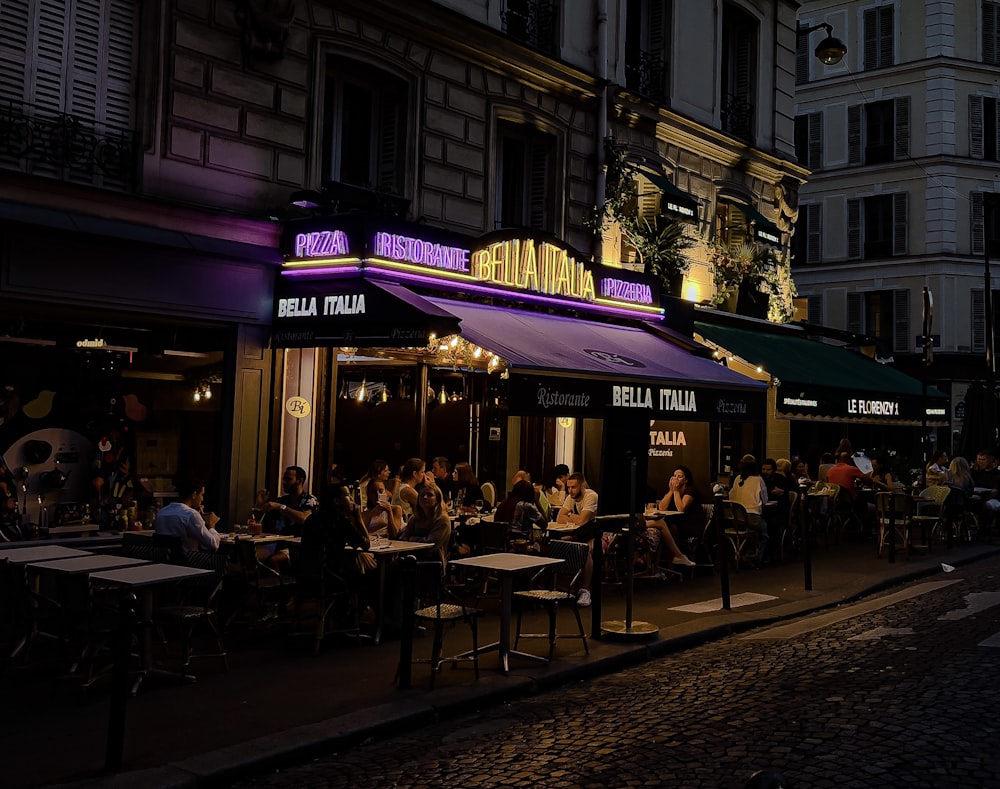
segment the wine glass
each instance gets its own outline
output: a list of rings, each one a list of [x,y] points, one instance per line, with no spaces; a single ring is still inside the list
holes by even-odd
[[[480,498],[475,500],[474,504],[477,512],[482,512],[484,505],[484,500]]]

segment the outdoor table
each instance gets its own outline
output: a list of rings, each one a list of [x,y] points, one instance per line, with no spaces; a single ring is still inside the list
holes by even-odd
[[[15,565],[66,558],[93,555],[86,551],[63,546],[46,544],[46,545],[31,546],[16,548],[0,549],[0,561],[7,559]]]
[[[386,579],[389,565],[392,559],[402,554],[424,551],[435,547],[434,543],[429,543],[394,540],[379,540],[376,544],[374,541],[369,551],[376,557],[378,568],[378,591],[376,617],[376,627],[373,636],[373,643],[380,644],[384,626],[385,598]]]
[[[513,577],[515,573],[539,568],[548,565],[561,563],[565,560],[527,554],[497,553],[454,560],[450,564],[492,570],[499,575],[501,582],[501,622],[498,642],[482,647],[478,650],[480,654],[495,650],[499,653],[503,674],[509,674],[509,657],[513,655],[543,663],[549,663],[547,658],[510,649],[510,622],[511,618]]]
[[[143,680],[153,673],[151,620],[153,615],[153,594],[156,586],[199,576],[211,575],[211,571],[187,566],[155,563],[147,563],[128,567],[93,572],[90,577],[94,581],[120,587],[124,590],[141,590],[140,608],[142,621],[147,624],[143,629],[141,656],[142,669],[133,687],[132,696],[136,693]],[[193,681],[195,677],[184,677]]]
[[[41,570],[69,574],[77,574],[88,573],[101,570],[132,566],[151,563],[147,560],[123,556],[99,554],[88,554],[88,555],[50,560],[30,562],[28,566],[37,571]]]

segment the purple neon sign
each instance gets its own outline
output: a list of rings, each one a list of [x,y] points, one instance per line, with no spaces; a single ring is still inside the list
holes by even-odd
[[[468,273],[469,271],[470,250],[464,248],[435,243],[408,236],[376,231],[374,239],[374,257],[425,266],[429,268]]]

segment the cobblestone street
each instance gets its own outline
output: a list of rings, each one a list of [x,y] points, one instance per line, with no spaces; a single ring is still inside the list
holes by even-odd
[[[370,742],[357,749],[261,777],[241,787],[631,787],[635,786],[740,787],[754,769],[777,768],[794,789],[829,787],[1000,787],[997,708],[1000,703],[1000,560],[988,560],[968,568],[906,585],[889,595],[890,604],[876,607],[886,595],[791,623],[699,647],[610,676],[413,732],[411,736]]]

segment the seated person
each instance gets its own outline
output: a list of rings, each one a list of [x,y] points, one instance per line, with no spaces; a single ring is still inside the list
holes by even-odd
[[[583,473],[575,472],[566,479],[567,495],[562,505],[557,519],[557,523],[577,525],[577,529],[564,539],[586,543],[592,550],[596,529],[595,519],[598,509],[598,494],[589,488]],[[586,607],[591,605],[590,587],[593,573],[593,562],[592,553],[589,553],[583,570],[577,597],[577,606]]]
[[[671,555],[671,563],[686,566],[695,566],[694,562],[679,549],[677,539],[702,536],[706,522],[706,518],[697,492],[691,481],[692,473],[686,466],[678,466],[668,482],[668,490],[657,506],[662,511],[674,511],[684,513],[683,517],[671,517],[667,519],[650,519],[646,521],[647,537],[654,552],[652,565],[649,571],[654,572],[659,565],[664,549]]]
[[[843,451],[838,458],[836,464],[827,472],[827,481],[832,484],[840,485],[841,489],[846,489],[851,497],[852,501],[858,499],[855,484],[858,480],[874,487],[875,483],[869,475],[865,474],[853,464],[851,455]]]
[[[402,507],[390,504],[390,497],[385,487],[385,483],[376,477],[368,482],[366,493],[367,505],[360,515],[368,534],[395,539],[403,527]]]
[[[437,556],[444,566],[447,561],[452,529],[450,519],[444,509],[443,497],[440,489],[435,485],[425,485],[420,488],[417,503],[417,507],[406,523],[399,536],[400,540],[433,543],[437,548]]]
[[[986,491],[978,495],[980,503],[979,510],[980,516],[986,524],[992,522],[1000,508],[1000,469],[998,469],[996,460],[992,450],[985,449],[978,451],[974,467],[971,472],[975,487],[980,488]]]
[[[153,527],[156,534],[180,537],[184,550],[191,551],[202,549],[210,551],[217,551],[221,538],[215,527],[219,520],[218,516],[213,513],[202,514],[205,486],[200,480],[190,479],[177,479],[175,485],[180,501],[172,502],[160,509],[156,516]]]
[[[564,464],[558,464],[551,469],[543,478],[542,483],[542,491],[552,507],[558,507],[562,505],[566,495],[566,484],[570,471],[569,467]]]
[[[883,465],[881,458],[877,454],[871,457],[872,470],[870,476],[877,490],[882,491],[887,491],[895,489],[896,485],[895,479],[891,471],[888,467]]]
[[[511,492],[498,506],[494,516],[495,522],[507,522],[511,524],[512,530],[530,535],[535,527],[543,530],[548,522],[537,504],[538,492],[529,480],[521,479],[515,483]]]
[[[753,455],[747,454],[741,458],[739,465],[739,473],[734,480],[728,496],[729,500],[742,504],[746,510],[750,528],[759,531],[757,560],[762,561],[766,554],[766,547],[768,540],[768,525],[762,514],[764,505],[769,501],[766,483],[760,475],[760,469]]]
[[[948,453],[942,449],[938,449],[935,453],[925,469],[925,486],[947,485],[949,480],[949,473],[948,469],[949,463]]]
[[[288,466],[284,472],[281,480],[283,495],[272,500],[268,490],[263,489],[257,492],[256,508],[263,511],[262,524],[263,530],[268,533],[297,536],[301,534],[302,526],[308,518],[318,507],[319,503],[315,496],[305,490],[306,472],[299,466]]]
[[[549,520],[551,506],[543,490],[543,485],[536,483],[532,483],[536,492],[535,503],[547,521]],[[532,482],[530,473],[520,468],[511,478],[511,490],[521,480]]]
[[[301,548],[304,553],[325,548],[325,567],[345,579],[356,577],[375,566],[375,558],[364,552],[370,548],[369,535],[361,521],[360,515],[350,488],[342,483],[332,483],[323,489],[323,503],[303,525]]]
[[[975,486],[970,467],[968,461],[963,457],[959,456],[952,459],[949,468],[949,485],[954,488],[960,491],[966,498],[973,495]]]
[[[456,492],[455,502],[459,508],[475,508],[478,502],[485,502],[482,489],[470,464],[462,462],[456,464],[453,474]]]

